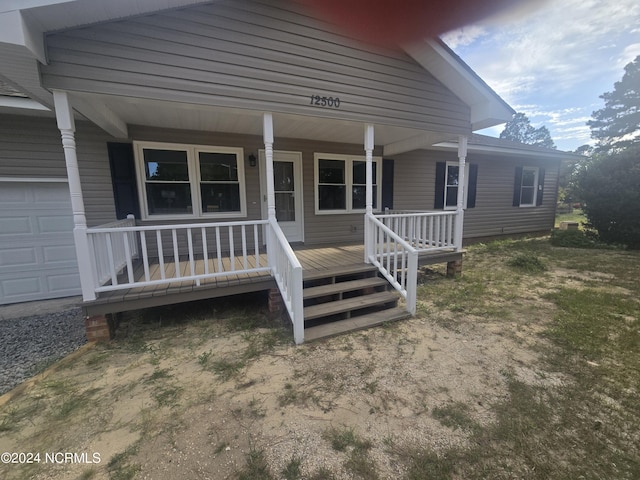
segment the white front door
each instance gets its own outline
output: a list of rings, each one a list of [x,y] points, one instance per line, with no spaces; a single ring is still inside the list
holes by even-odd
[[[304,242],[303,200],[302,191],[302,156],[300,152],[274,151],[273,167],[274,173],[274,182],[276,217],[280,226],[289,242]],[[260,160],[260,167],[262,210],[263,218],[267,218],[266,162],[265,154],[263,150],[259,151]]]

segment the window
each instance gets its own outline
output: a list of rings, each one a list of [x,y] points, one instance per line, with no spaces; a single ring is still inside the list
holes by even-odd
[[[316,213],[342,213],[363,212],[366,207],[366,160],[360,156],[353,157],[329,154],[315,154],[315,163],[316,205]],[[381,180],[380,176],[382,171],[380,158],[374,157],[372,165],[373,200],[373,210],[378,209],[380,190],[378,186]]]
[[[516,167],[516,172],[514,190],[513,206],[526,207],[532,207],[542,205],[542,200],[544,181],[544,169],[537,167],[526,167]]]
[[[445,191],[444,196],[445,200],[444,205],[444,209],[453,209],[457,208],[457,200],[459,180],[459,165],[448,161],[446,165],[445,184]],[[468,181],[468,174],[467,179]],[[465,195],[466,197],[466,190]]]
[[[135,149],[140,182],[141,202],[143,206],[143,218],[156,217],[170,218],[201,217],[237,217],[246,216],[246,210],[243,161],[243,151],[239,148],[217,147],[135,142]]]
[[[456,210],[457,206],[457,199],[459,183],[459,162],[436,162],[436,179],[434,209]],[[477,164],[469,164],[467,163],[465,167],[465,178],[464,201],[465,208],[475,208],[476,187],[478,168]]]

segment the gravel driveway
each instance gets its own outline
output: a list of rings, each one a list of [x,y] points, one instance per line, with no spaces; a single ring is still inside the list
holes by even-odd
[[[81,308],[67,303],[58,311],[46,311],[52,308],[39,308],[35,309],[29,304],[24,304],[24,308],[20,309],[13,306],[2,307],[6,310],[10,307],[15,311],[22,311],[29,316],[0,315],[0,396],[40,371],[48,365],[72,352],[86,343],[84,322]],[[35,311],[45,311],[34,315],[28,314]]]

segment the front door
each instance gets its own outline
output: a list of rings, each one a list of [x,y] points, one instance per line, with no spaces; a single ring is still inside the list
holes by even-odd
[[[289,242],[304,242],[303,202],[302,191],[302,155],[298,152],[274,151],[273,164],[276,218],[284,234]],[[263,218],[267,218],[266,160],[264,151],[260,151],[260,167],[262,210]]]

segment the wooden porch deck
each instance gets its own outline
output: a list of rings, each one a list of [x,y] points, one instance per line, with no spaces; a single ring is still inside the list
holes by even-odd
[[[276,283],[268,272],[255,272],[249,273],[239,272],[220,277],[202,280],[199,286],[192,280],[103,292],[99,293],[95,301],[82,303],[87,316],[106,314],[192,301],[221,297],[276,288]],[[364,246],[360,244],[354,245],[310,246],[294,246],[293,248],[303,268],[303,278],[317,275],[320,271],[353,265],[360,265],[364,263]],[[439,252],[420,256],[420,265],[452,261],[462,258],[462,252]],[[148,266],[151,280],[160,280],[160,266],[157,261]],[[181,275],[186,276],[190,275],[189,260],[180,261]],[[203,259],[196,259],[195,273],[200,275],[205,272]],[[136,281],[144,277],[143,265],[138,265],[133,272]],[[168,277],[175,272],[175,263],[167,261],[164,267]],[[217,259],[209,259],[209,272],[218,271]],[[267,266],[267,253],[261,253],[259,257],[260,266]],[[224,271],[230,271],[231,259],[227,257],[223,259]],[[255,255],[248,260],[250,267],[255,267]],[[241,259],[235,258],[237,268],[242,268]]]
[[[96,315],[198,300],[232,295],[275,288],[275,281],[268,272],[247,273],[239,272],[220,277],[202,280],[198,286],[193,280],[103,292],[99,293],[95,301],[82,303],[87,315]],[[345,246],[307,247],[293,247],[303,268],[305,274],[340,266],[364,263],[364,247],[360,245],[349,245]],[[157,260],[148,267],[151,280],[161,279],[160,266]],[[189,260],[180,261],[181,275],[186,276],[190,274]],[[133,272],[136,282],[144,277],[143,265],[138,265]],[[204,261],[201,257],[195,261],[196,274],[204,273]],[[175,272],[175,263],[167,261],[164,267],[168,277]],[[209,271],[213,272],[218,271],[217,259],[209,259]],[[231,270],[231,260],[226,256],[223,260],[224,271]],[[267,266],[267,253],[260,253],[259,260],[261,266]],[[251,267],[256,267],[256,259],[254,255],[247,260]],[[235,259],[237,269],[242,267],[240,258]]]

